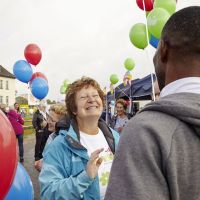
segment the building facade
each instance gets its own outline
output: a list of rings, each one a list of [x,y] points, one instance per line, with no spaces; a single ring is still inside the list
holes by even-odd
[[[3,103],[9,106],[14,105],[15,101],[15,76],[0,65],[0,104]]]

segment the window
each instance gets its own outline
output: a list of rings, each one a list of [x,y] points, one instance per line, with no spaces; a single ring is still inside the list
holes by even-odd
[[[0,96],[0,103],[3,103],[3,96]]]
[[[3,80],[0,80],[0,89],[3,89]]]
[[[9,83],[10,82],[6,81],[6,90],[9,90]]]
[[[9,105],[9,98],[10,97],[6,96],[6,104]]]

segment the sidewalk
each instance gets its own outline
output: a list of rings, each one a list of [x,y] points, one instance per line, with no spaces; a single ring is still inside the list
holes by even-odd
[[[37,170],[35,170],[34,165],[34,157],[35,139],[35,135],[34,133],[32,134],[27,136],[24,140],[24,164],[23,164],[26,169],[28,173],[31,178],[33,184],[34,190],[34,196],[35,196],[34,200],[39,200],[39,189],[38,176],[39,174]]]

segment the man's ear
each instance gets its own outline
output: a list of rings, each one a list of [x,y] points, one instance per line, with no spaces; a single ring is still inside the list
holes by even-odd
[[[160,52],[161,60],[164,64],[165,63],[168,61],[168,47],[167,43],[165,43],[162,39],[160,42]]]

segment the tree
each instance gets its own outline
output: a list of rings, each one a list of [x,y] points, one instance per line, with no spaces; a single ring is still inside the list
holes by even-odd
[[[19,105],[24,104],[28,104],[28,100],[26,98],[19,96],[15,98],[16,101]]]
[[[47,104],[55,104],[57,102],[54,100],[51,101],[50,99],[47,99]]]

